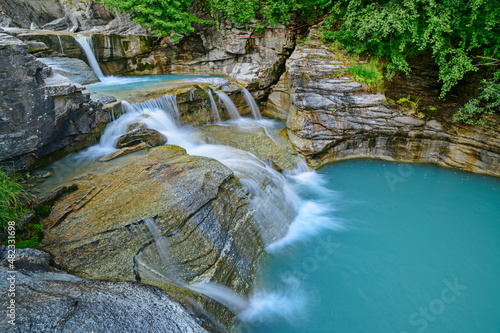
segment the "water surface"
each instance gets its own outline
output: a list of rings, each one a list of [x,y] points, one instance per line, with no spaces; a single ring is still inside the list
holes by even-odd
[[[499,333],[500,327],[500,179],[428,165],[411,165],[369,160],[352,160],[324,166],[315,173],[294,176],[295,190],[312,205],[291,225],[291,233],[283,241],[268,248],[270,253],[264,259],[252,300],[253,307],[240,315],[240,321],[235,330],[239,332],[333,332],[337,333],[428,332]]]

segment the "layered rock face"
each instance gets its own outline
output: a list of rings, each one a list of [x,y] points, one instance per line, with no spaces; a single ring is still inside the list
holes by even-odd
[[[9,316],[2,316],[0,323],[0,331],[5,332],[125,332],[137,331],[183,333],[186,332],[207,332],[187,311],[162,291],[154,287],[135,282],[109,282],[85,280],[49,266],[51,255],[34,249],[16,250],[16,272],[15,276],[16,296],[16,316],[15,325],[8,324]],[[0,267],[0,291],[3,298],[7,298],[11,274],[9,269],[2,265],[7,262],[7,252],[3,246],[0,249],[0,258],[2,263]],[[209,331],[214,331],[209,327]]]
[[[39,158],[61,150],[67,151],[93,143],[109,119],[109,115],[100,102],[81,86],[73,83],[64,77],[53,73],[51,68],[39,61],[27,52],[28,46],[19,40],[9,35],[0,34],[0,147],[0,160],[13,158],[18,159],[24,156]]]
[[[320,41],[318,27],[313,27],[306,42],[298,46],[286,64],[287,71],[281,78],[269,98],[268,115],[287,119],[287,131],[289,139],[297,151],[308,159],[311,165],[318,166],[332,161],[362,157],[414,162],[430,162],[445,166],[454,167],[485,174],[500,176],[500,117],[493,115],[485,119],[487,125],[480,127],[458,125],[436,120],[424,120],[400,110],[390,109],[383,93],[367,93],[359,83],[347,77],[337,74],[344,66],[335,60],[335,55]]]

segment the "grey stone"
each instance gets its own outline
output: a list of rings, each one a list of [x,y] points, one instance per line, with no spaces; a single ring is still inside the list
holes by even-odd
[[[109,121],[109,113],[104,111],[101,104],[90,99],[90,94],[83,94],[83,87],[54,72],[50,68],[27,52],[28,46],[17,38],[0,32],[0,73],[4,73],[0,81],[0,108],[3,120],[0,124],[0,132],[4,136],[0,143],[0,160],[9,159],[17,160],[32,154],[39,158],[59,150],[80,147],[90,143],[90,139],[97,134],[100,125]]]
[[[68,23],[66,17],[62,17],[62,18],[57,19],[46,24],[42,26],[42,29],[45,30],[60,31],[67,30],[69,26],[68,27]]]
[[[11,270],[4,266],[0,266],[0,296],[2,305],[9,302],[8,294],[9,282],[8,278],[15,277],[16,295],[16,315],[15,325],[8,324],[9,316],[2,316],[0,322],[0,330],[4,332],[143,332],[206,332],[184,308],[174,301],[164,292],[157,288],[136,282],[118,282],[88,281],[55,269],[49,266],[50,254],[34,249],[17,249],[15,274],[10,273]],[[6,262],[7,250],[2,245],[0,252],[2,264]]]
[[[45,58],[38,58],[38,60],[51,67],[53,72],[61,75],[71,80],[72,82],[84,85],[97,82],[99,81],[99,79],[88,65],[82,60],[73,58],[57,57],[49,57]]]
[[[142,142],[146,143],[151,147],[162,145],[166,143],[167,139],[164,135],[157,131],[153,129],[143,128],[138,128],[121,136],[117,139],[116,148],[121,148],[134,146]]]

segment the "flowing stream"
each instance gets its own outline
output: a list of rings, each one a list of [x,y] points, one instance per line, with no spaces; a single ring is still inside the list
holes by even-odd
[[[181,126],[174,96],[165,96],[155,100],[132,104],[124,102],[124,114],[107,126],[99,144],[77,155],[80,160],[92,160],[115,151],[114,143],[130,123],[139,121],[167,136],[168,142],[185,148],[189,154],[212,157],[231,168],[249,192],[253,204],[259,207],[260,232],[267,247],[252,295],[247,301],[224,287],[214,284],[188,285],[160,268],[143,266],[173,283],[206,295],[224,304],[239,313],[232,328],[234,332],[341,332],[352,333],[468,332],[496,333],[500,332],[500,286],[497,281],[500,274],[500,179],[426,165],[411,165],[365,160],[348,161],[325,166],[313,173],[304,165],[298,165],[296,170],[282,174],[278,173],[251,154],[234,148],[199,143],[191,139],[191,130]],[[251,122],[266,129],[270,128],[270,121],[261,119],[247,93],[243,93],[253,111],[254,120],[241,118],[234,104],[224,92],[214,90],[230,114],[233,123],[240,124]],[[152,221],[146,221],[160,255],[168,258],[168,250]],[[268,236],[274,228],[287,228],[287,220],[295,217],[283,238],[276,241]],[[209,95],[214,117],[218,110],[214,100]]]

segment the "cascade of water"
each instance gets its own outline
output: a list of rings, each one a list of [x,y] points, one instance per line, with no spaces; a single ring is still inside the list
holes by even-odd
[[[190,101],[193,101],[195,97],[195,90],[193,89],[189,91],[189,95]]]
[[[127,114],[128,112],[142,114],[148,111],[157,110],[162,110],[166,112],[180,125],[180,116],[176,99],[176,95],[165,95],[158,98],[148,100],[141,102],[131,104],[125,101],[122,102],[122,107]]]
[[[91,36],[80,36],[79,34],[79,36],[75,38],[86,54],[89,65],[94,72],[101,81],[105,78],[105,77],[99,66],[98,62],[94,53],[94,48]]]
[[[256,102],[253,97],[247,89],[242,89],[241,92],[242,93],[251,109],[253,115],[255,119],[262,119],[259,108],[258,107]]]
[[[244,310],[248,307],[248,301],[233,291],[231,289],[215,283],[209,282],[204,282],[191,285],[184,283],[167,271],[168,261],[168,249],[167,242],[164,237],[161,237],[158,227],[152,218],[142,219],[153,237],[154,242],[160,262],[160,267],[152,267],[146,263],[141,256],[135,257],[139,267],[137,267],[139,274],[145,270],[149,273],[162,279],[167,281],[173,285],[199,293],[215,300],[224,305],[236,314]]]
[[[59,35],[57,35],[58,40],[60,45],[61,53],[64,54],[64,51],[61,39]]]
[[[211,105],[213,116],[214,123],[216,123],[220,122],[221,119],[220,118],[219,112],[215,101],[213,97],[212,93],[210,89],[208,89],[208,93]]]
[[[286,178],[256,157],[248,152],[225,146],[201,144],[191,141],[191,132],[178,126],[175,120],[178,116],[176,101],[174,96],[165,96],[158,99],[134,104],[122,102],[125,113],[113,122],[106,128],[99,144],[83,152],[80,156],[93,159],[109,153],[115,151],[114,145],[117,138],[126,132],[127,126],[132,122],[140,121],[145,123],[148,128],[155,129],[167,136],[170,144],[174,144],[185,148],[188,154],[209,157],[216,159],[234,171],[235,176],[239,178],[241,183],[249,193],[250,202],[248,211],[252,214],[251,219],[262,238],[263,245],[267,246],[286,234],[289,223],[296,215],[302,216],[301,211],[304,204],[291,188]],[[168,258],[168,237],[159,237],[158,231],[153,227],[149,227],[156,244],[159,259],[147,259],[145,255],[139,262],[140,274],[146,274],[150,277],[186,288],[205,295],[227,306],[237,313],[248,306],[248,301],[240,297],[228,288],[210,283],[203,283],[189,286],[178,280],[172,270],[176,263],[170,263],[167,269],[166,264],[161,264],[162,258]],[[216,92],[229,109],[233,110],[233,119],[240,117],[234,105],[227,95],[221,92]],[[150,253],[154,247],[146,251],[141,251]],[[281,244],[287,244],[290,240],[289,236],[286,242]],[[295,238],[296,231],[290,236]]]
[[[217,90],[216,93],[218,95],[219,99],[223,101],[224,105],[225,105],[231,119],[236,120],[234,119],[239,119],[241,118],[239,113],[236,107],[228,95],[223,92],[224,91]]]

